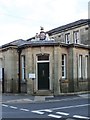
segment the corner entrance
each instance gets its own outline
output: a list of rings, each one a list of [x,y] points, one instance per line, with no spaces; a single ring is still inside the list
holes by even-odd
[[[49,63],[38,63],[38,90],[49,90]]]

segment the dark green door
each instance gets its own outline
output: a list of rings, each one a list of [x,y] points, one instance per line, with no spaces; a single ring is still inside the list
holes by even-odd
[[[41,90],[48,90],[49,88],[49,63],[38,63],[38,89]]]

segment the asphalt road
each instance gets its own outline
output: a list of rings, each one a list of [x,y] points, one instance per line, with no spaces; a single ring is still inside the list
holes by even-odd
[[[90,107],[90,101],[89,103],[90,98],[85,95],[80,95],[82,96],[77,96],[71,97],[71,96],[67,98],[68,97],[64,97],[64,99],[60,99],[62,98],[55,100],[50,101],[30,102],[32,103],[28,102],[27,103],[25,102],[16,102],[18,103],[14,102],[7,102],[2,104],[2,114],[3,120],[5,119],[3,118],[8,118],[8,120],[11,118],[11,120],[13,120],[13,118],[24,118],[26,120],[26,118],[30,119],[34,118],[38,119],[37,118],[57,119],[74,120],[77,120],[75,119],[82,120],[86,120],[90,119],[89,109]]]

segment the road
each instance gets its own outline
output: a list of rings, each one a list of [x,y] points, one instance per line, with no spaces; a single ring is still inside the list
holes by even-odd
[[[25,119],[26,120],[26,118],[36,118],[36,119],[39,118],[52,118],[56,119],[60,118],[58,119],[64,118],[66,120],[77,120],[75,119],[81,120],[79,119],[83,120],[87,120],[90,119],[89,109],[90,105],[90,101],[89,103],[90,98],[85,95],[81,95],[81,96],[64,97],[64,99],[61,99],[61,98],[57,100],[48,101],[44,101],[40,102],[42,101],[27,103],[29,102],[25,103],[19,102],[15,103],[17,102],[13,102],[3,103],[2,106],[2,117],[5,118],[11,118],[13,120],[13,118],[25,118]]]

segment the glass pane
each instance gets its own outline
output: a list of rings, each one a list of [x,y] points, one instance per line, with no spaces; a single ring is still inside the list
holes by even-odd
[[[62,71],[64,71],[64,66],[62,66]]]
[[[45,60],[49,60],[49,55],[42,55],[38,56],[38,61]]]
[[[64,60],[64,55],[62,55],[62,60]]]
[[[62,72],[62,76],[64,76],[64,72]]]
[[[62,61],[62,65],[64,65],[64,61]]]

